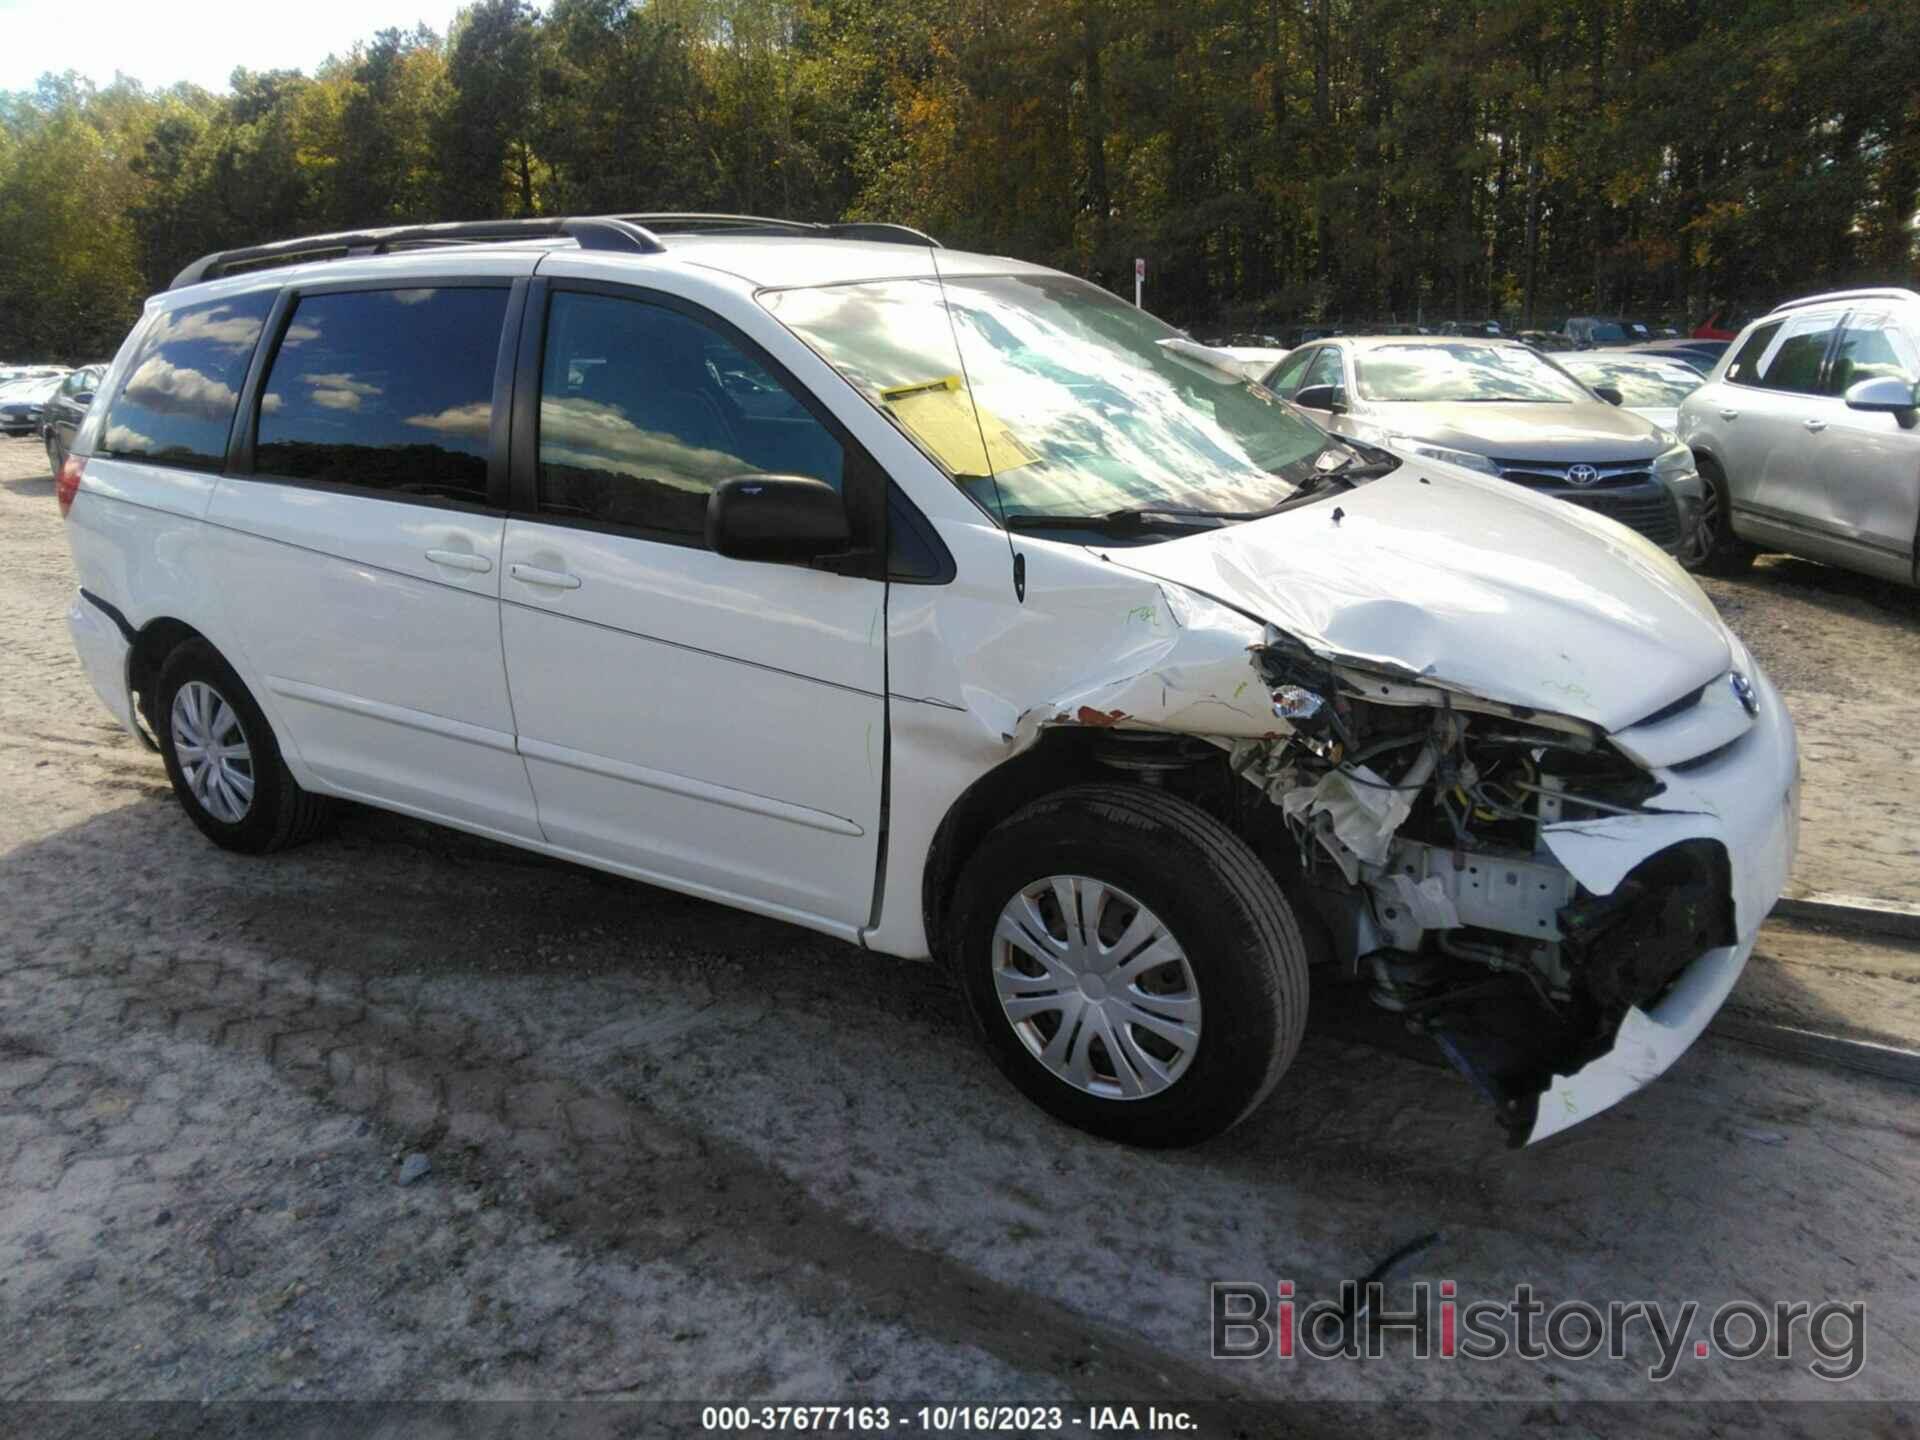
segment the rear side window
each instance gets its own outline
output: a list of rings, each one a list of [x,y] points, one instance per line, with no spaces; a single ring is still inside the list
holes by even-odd
[[[842,489],[845,458],[841,444],[774,375],[719,330],[673,308],[603,295],[560,292],[551,299],[543,369],[539,429],[538,509],[545,514],[641,528],[674,537],[703,537],[707,499],[720,480],[766,472],[810,476]]]
[[[1731,382],[1746,385],[1757,385],[1760,362],[1779,331],[1783,322],[1775,321],[1758,327],[1749,336],[1727,368],[1725,378]]]
[[[275,294],[267,291],[172,310],[157,316],[143,337],[124,383],[106,418],[98,448],[101,454],[216,472],[223,467],[240,388]]]
[[[495,368],[509,293],[506,289],[453,287],[344,292],[303,296],[293,314],[263,389],[255,453],[255,471],[278,477],[378,491],[396,499],[444,499],[484,504],[488,498],[488,461]]]

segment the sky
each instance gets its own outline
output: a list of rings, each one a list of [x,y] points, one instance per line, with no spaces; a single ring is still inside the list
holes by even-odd
[[[444,35],[462,0],[205,0],[0,0],[0,90],[29,89],[42,73],[75,70],[104,87],[120,71],[155,89],[184,79],[222,93],[233,69],[298,68],[310,72],[330,53],[342,53],[386,27],[409,29],[423,21]]]

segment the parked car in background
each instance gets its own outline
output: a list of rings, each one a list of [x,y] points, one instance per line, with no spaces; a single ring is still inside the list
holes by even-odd
[[[1010,258],[936,249],[916,231],[688,216],[601,216],[435,226],[297,240],[200,259],[148,305],[102,384],[55,485],[74,559],[69,628],[90,681],[121,724],[154,737],[185,818],[214,844],[258,855],[312,836],[342,796],[801,925],[875,952],[940,960],[1010,1084],[1068,1123],[1140,1144],[1190,1144],[1239,1122],[1282,1080],[1308,1022],[1310,958],[1438,1037],[1516,1142],[1547,1137],[1651,1082],[1701,1033],[1741,973],[1793,855],[1798,751],[1779,694],[1672,560],[1605,520],[1463,468],[1343,441],[1270,392],[1181,351],[1196,343],[1094,284]],[[789,405],[741,406],[725,377],[755,370]]]
[[[1568,319],[1563,331],[1578,349],[1628,345],[1652,339],[1646,324],[1618,317],[1575,316]]]
[[[1668,432],[1675,428],[1679,403],[1705,381],[1701,372],[1677,361],[1623,350],[1619,351],[1579,352],[1560,356],[1557,363],[1589,388],[1620,394],[1622,406]]]
[[[1431,333],[1427,328],[1413,323],[1388,321],[1390,322],[1360,322],[1345,325],[1341,333],[1358,336],[1389,336],[1420,335]]]
[[[1573,341],[1563,333],[1538,330],[1525,330],[1516,333],[1512,338],[1541,353],[1562,353],[1575,349]]]
[[[1685,560],[1704,492],[1690,452],[1670,434],[1618,405],[1619,394],[1598,397],[1556,365],[1518,342],[1445,337],[1324,340],[1294,352],[1267,377],[1267,386],[1310,412],[1335,434],[1471,469],[1608,516]]]
[[[10,437],[37,434],[41,429],[44,406],[63,381],[59,374],[50,374],[0,384],[0,432]]]
[[[23,380],[64,375],[68,367],[57,365],[0,365],[0,385]]]
[[[1438,327],[1437,333],[1444,336],[1470,336],[1486,338],[1500,338],[1503,332],[1499,321],[1491,319],[1481,320],[1457,320],[1445,322]]]
[[[101,362],[83,367],[64,377],[45,405],[41,430],[51,469],[57,474],[94,397],[94,393],[107,370],[107,362]]]
[[[1702,519],[1707,568],[1719,574],[1743,569],[1759,550],[1778,550],[1911,585],[1916,579],[1916,532],[1920,530],[1920,294],[1905,289],[1864,289],[1816,295],[1784,304],[1745,328],[1712,376],[1680,405],[1678,433],[1696,454],[1709,493]]]
[[[1710,313],[1708,317],[1689,332],[1691,338],[1726,342],[1735,339],[1740,331],[1750,320],[1749,314],[1731,307],[1720,307]]]
[[[1728,342],[1713,340],[1661,339],[1618,348],[1624,353],[1670,360],[1686,365],[1704,377],[1710,373],[1726,350]]]
[[[1280,347],[1289,350],[1311,341],[1342,333],[1341,327],[1324,323],[1302,323],[1283,328],[1278,337]]]

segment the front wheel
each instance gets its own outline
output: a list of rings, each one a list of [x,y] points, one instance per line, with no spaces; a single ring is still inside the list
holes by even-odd
[[[1701,460],[1699,472],[1706,491],[1694,535],[1688,539],[1680,557],[1684,567],[1692,572],[1719,576],[1736,575],[1752,566],[1756,553],[1753,547],[1738,539],[1732,531],[1730,493],[1725,476],[1714,462]]]
[[[1221,1133],[1249,1114],[1271,1090],[1298,1050],[1307,1007],[1307,956],[1295,918],[1279,887],[1245,843],[1203,810],[1158,790],[1126,785],[1093,785],[1063,791],[1032,804],[994,830],[965,868],[955,897],[951,953],[971,1015],[993,1059],[1020,1090],[1056,1117],[1103,1137],[1150,1146],[1185,1146]]]

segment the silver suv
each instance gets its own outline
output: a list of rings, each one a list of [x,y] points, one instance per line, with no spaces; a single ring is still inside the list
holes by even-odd
[[[1677,432],[1693,451],[1709,488],[1701,523],[1706,570],[1726,574],[1749,566],[1758,549],[1782,551],[1909,584],[1916,581],[1916,529],[1920,527],[1920,294],[1900,289],[1870,289],[1824,294],[1789,302],[1746,327],[1705,383],[1681,404]]]

